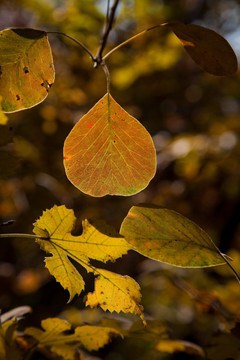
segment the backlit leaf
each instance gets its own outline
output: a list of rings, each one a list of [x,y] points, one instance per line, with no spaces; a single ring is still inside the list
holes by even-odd
[[[95,292],[88,295],[87,304],[92,307],[96,306],[100,306],[105,310],[120,312],[130,312],[135,314],[139,314],[143,322],[142,306],[139,304],[141,297],[139,285],[130,277],[118,275],[106,270],[99,269],[91,265],[89,258],[105,262],[109,260],[114,261],[133,247],[110,226],[101,221],[92,221],[91,223],[87,220],[83,221],[83,233],[79,236],[74,236],[70,234],[75,222],[75,217],[72,210],[67,209],[65,206],[54,206],[51,210],[47,210],[34,225],[34,233],[39,236],[46,237],[46,240],[37,238],[36,241],[44,251],[53,254],[45,259],[46,265],[50,272],[62,286],[63,288],[68,290],[70,294],[70,301],[76,294],[80,294],[84,287],[84,282],[81,276],[69,259],[70,258],[74,260],[84,267],[88,272],[93,272],[97,277],[95,284]]]
[[[144,324],[146,324],[142,313],[143,307],[139,305],[141,298],[140,288],[138,284],[131,278],[127,276],[123,276],[104,270],[98,269],[98,276],[95,282],[95,291],[88,294],[86,304],[92,307],[100,306],[104,310],[114,311],[118,312],[122,311],[140,315],[142,319]]]
[[[125,238],[134,248],[134,250],[150,258],[169,264],[182,267],[205,267],[226,264],[219,251],[208,235],[196,224],[176,212],[153,205],[148,206],[144,205],[139,205],[131,208],[128,214],[122,224],[120,232]]]
[[[65,141],[64,148],[64,163],[67,177],[79,190],[90,195],[98,197],[108,194],[113,195],[131,195],[137,193],[146,187],[155,174],[156,168],[156,158],[155,149],[150,135],[142,125],[122,108],[118,104],[108,92],[86,115],[82,117],[69,134]]]
[[[195,62],[205,71],[215,75],[222,76],[231,75],[236,72],[238,67],[237,58],[233,50],[227,41],[220,35],[214,31],[198,25],[192,24],[185,24],[178,22],[171,22],[163,25],[169,26],[181,42],[186,50]]]
[[[71,233],[76,219],[72,210],[67,209],[65,206],[55,206],[50,210],[46,210],[40,218],[34,225],[34,234],[50,238],[47,240],[36,239],[36,241],[44,251],[52,254],[54,256],[45,258],[46,266],[50,272],[62,286],[63,288],[68,290],[70,294],[70,301],[76,294],[80,294],[84,287],[84,282],[81,276],[69,259],[69,257],[76,261],[89,271],[96,271],[89,263],[89,257],[103,262],[114,261],[119,257],[126,253],[131,247],[113,228],[100,221],[92,221],[92,225],[87,219],[82,222],[83,230],[82,235],[78,236],[72,236]]]
[[[54,69],[52,56],[46,32],[34,29],[14,28],[1,31],[0,36],[0,90],[2,98],[2,108],[4,112],[12,112],[32,107],[45,99],[48,93],[48,89],[54,81],[55,74]]]
[[[41,321],[42,330],[33,327],[25,329],[25,334],[33,337],[38,340],[38,347],[49,347],[54,352],[65,359],[69,360],[73,360],[75,357],[77,347],[82,346],[90,351],[97,350],[110,342],[110,341],[113,336],[121,336],[121,333],[113,328],[107,327],[84,325],[76,328],[73,334],[66,334],[65,332],[71,329],[71,325],[67,321],[57,318],[49,318]]]

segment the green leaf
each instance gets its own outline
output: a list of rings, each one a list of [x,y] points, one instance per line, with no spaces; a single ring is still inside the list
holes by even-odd
[[[4,112],[12,112],[32,107],[44,100],[48,94],[49,87],[53,84],[55,75],[52,56],[46,32],[34,29],[14,28],[1,31],[0,34],[0,86],[2,99],[2,108]]]
[[[238,68],[237,58],[233,50],[227,41],[220,35],[214,31],[198,25],[192,24],[188,24],[186,25],[180,22],[171,22],[163,25],[170,27],[175,34],[179,39],[190,56],[203,70],[214,75],[225,76],[234,74]]]
[[[196,224],[176,212],[153,205],[139,205],[131,208],[128,214],[122,223],[120,232],[125,238],[134,248],[134,250],[150,258],[169,264],[182,267],[204,267],[220,265],[225,263],[223,256],[207,234]]]
[[[57,318],[49,318],[42,321],[41,324],[43,330],[31,327],[25,330],[25,334],[33,337],[38,340],[38,348],[48,347],[55,353],[67,360],[74,360],[75,358],[77,347],[82,346],[90,351],[97,350],[110,342],[111,338],[114,336],[121,336],[121,333],[113,328],[87,325],[77,327],[73,334],[67,334],[65,333],[71,329],[71,325],[67,321]]]
[[[80,294],[84,287],[84,282],[82,277],[70,261],[69,258],[73,259],[85,268],[88,272],[92,272],[97,276],[95,289],[94,293],[88,295],[87,305],[94,306],[101,306],[104,310],[130,312],[137,314],[144,320],[142,312],[142,308],[139,304],[141,297],[139,285],[133,279],[116,274],[106,270],[99,269],[91,265],[89,258],[105,262],[109,261],[114,261],[133,247],[110,226],[101,221],[92,220],[91,223],[87,220],[83,221],[83,233],[79,236],[74,236],[70,234],[75,222],[75,217],[72,210],[67,209],[65,206],[54,206],[51,210],[47,210],[34,225],[34,233],[39,236],[46,237],[46,240],[40,239],[36,239],[36,241],[44,251],[53,254],[45,259],[46,266],[50,272],[63,287],[69,291],[70,297],[69,302],[76,294]]]
[[[131,116],[107,93],[86,115],[82,117],[69,134],[65,141],[64,148],[64,163],[66,174],[69,179],[78,189],[87,194],[98,197],[108,194],[113,195],[123,195],[128,196],[137,193],[146,187],[155,174],[156,168],[156,158],[155,149],[150,135],[146,130],[136,119]]]

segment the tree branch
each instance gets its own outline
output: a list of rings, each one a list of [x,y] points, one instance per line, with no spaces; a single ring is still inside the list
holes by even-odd
[[[82,47],[82,49],[86,51],[91,58],[94,63],[96,62],[96,60],[94,56],[90,50],[82,43],[76,39],[65,33],[56,31],[47,31],[47,34],[56,34],[64,36],[70,39],[76,43],[80,46]]]
[[[99,48],[97,54],[95,58],[95,67],[97,67],[102,61],[102,54],[107,42],[108,37],[113,25],[114,20],[116,11],[118,5],[120,0],[115,0],[113,5],[111,8],[109,16],[103,32],[102,39],[101,37]]]

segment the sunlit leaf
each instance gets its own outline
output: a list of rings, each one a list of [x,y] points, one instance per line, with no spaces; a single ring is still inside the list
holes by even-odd
[[[48,90],[54,81],[55,74],[54,69],[52,56],[46,32],[34,29],[14,28],[1,31],[0,36],[0,90],[2,98],[2,108],[4,112],[12,112],[31,107],[44,100],[48,94]]]
[[[138,284],[131,278],[127,276],[123,276],[104,270],[98,269],[98,276],[95,282],[95,291],[88,294],[86,304],[92,307],[100,306],[104,310],[114,311],[118,312],[122,311],[140,315],[142,319],[144,324],[146,324],[142,313],[143,309],[141,305],[139,305],[141,298],[140,288]]]
[[[186,24],[178,22],[171,22],[163,25],[169,26],[181,42],[186,50],[192,58],[203,70],[215,75],[221,76],[232,75],[237,71],[238,65],[237,58],[233,50],[229,44],[221,35],[210,29],[194,24]]]
[[[82,346],[90,351],[97,350],[110,342],[112,337],[121,335],[121,333],[113,328],[96,326],[85,325],[77,327],[73,334],[66,334],[65,332],[71,329],[71,325],[67,321],[57,318],[49,318],[41,321],[42,330],[33,327],[25,329],[25,334],[33,337],[38,340],[38,347],[49,347],[54,352],[65,359],[70,360],[74,360],[77,347]]]
[[[65,206],[55,206],[50,210],[46,210],[40,218],[34,225],[34,232],[36,235],[43,236],[50,239],[46,240],[36,239],[42,249],[54,256],[45,258],[46,266],[50,272],[62,286],[63,288],[68,290],[70,294],[70,301],[76,294],[80,294],[84,287],[84,282],[81,276],[69,259],[69,257],[85,267],[87,271],[94,271],[95,268],[89,264],[89,257],[104,262],[113,261],[127,252],[131,247],[113,228],[100,221],[92,221],[92,225],[87,219],[82,222],[83,230],[82,235],[78,236],[72,236],[71,233],[76,219],[72,210],[67,209]]]
[[[155,349],[161,352],[171,353],[178,352],[184,352],[189,354],[194,355],[200,356],[205,358],[205,355],[203,349],[199,346],[193,343],[186,341],[181,340],[177,340],[163,339],[156,345]]]
[[[82,117],[72,130],[66,139],[64,146],[64,163],[67,177],[79,190],[90,195],[98,197],[108,194],[113,195],[132,195],[144,189],[148,184],[155,174],[156,168],[156,158],[155,149],[151,137],[144,127],[134,118],[127,113],[124,109],[120,107],[110,94],[106,94],[86,115]]]
[[[224,260],[219,251],[208,235],[197,225],[188,219],[177,213],[171,210],[161,208],[157,206],[138,205],[131,208],[128,214],[122,224],[120,232],[125,238],[134,248],[134,250],[150,258],[166,263],[177,266],[186,267],[205,267],[225,264]]]

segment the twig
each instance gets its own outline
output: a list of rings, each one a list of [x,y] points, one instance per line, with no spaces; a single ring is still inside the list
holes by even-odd
[[[120,48],[133,40],[134,40],[139,37],[143,35],[147,32],[160,27],[165,24],[159,24],[161,25],[156,25],[141,32],[135,35],[118,45],[107,53],[102,59],[105,61],[111,54]]]
[[[82,49],[86,51],[91,58],[94,63],[96,62],[96,59],[90,50],[82,43],[76,39],[65,33],[56,31],[47,31],[47,34],[56,34],[64,36],[70,39],[76,43],[80,46],[82,47]]]
[[[27,234],[13,233],[9,233],[7,234],[0,234],[0,238],[27,238],[31,239],[35,238],[43,240],[49,240],[49,237],[44,237],[31,234]]]
[[[110,0],[107,0],[107,5],[106,18],[106,22],[110,21],[109,20],[109,16],[110,4]]]
[[[119,0],[115,0],[113,5],[111,8],[109,16],[107,20],[106,27],[105,25],[104,31],[102,36],[97,54],[95,58],[95,67],[97,67],[102,61],[102,54],[107,42],[108,37],[113,25],[116,10],[119,3]]]

